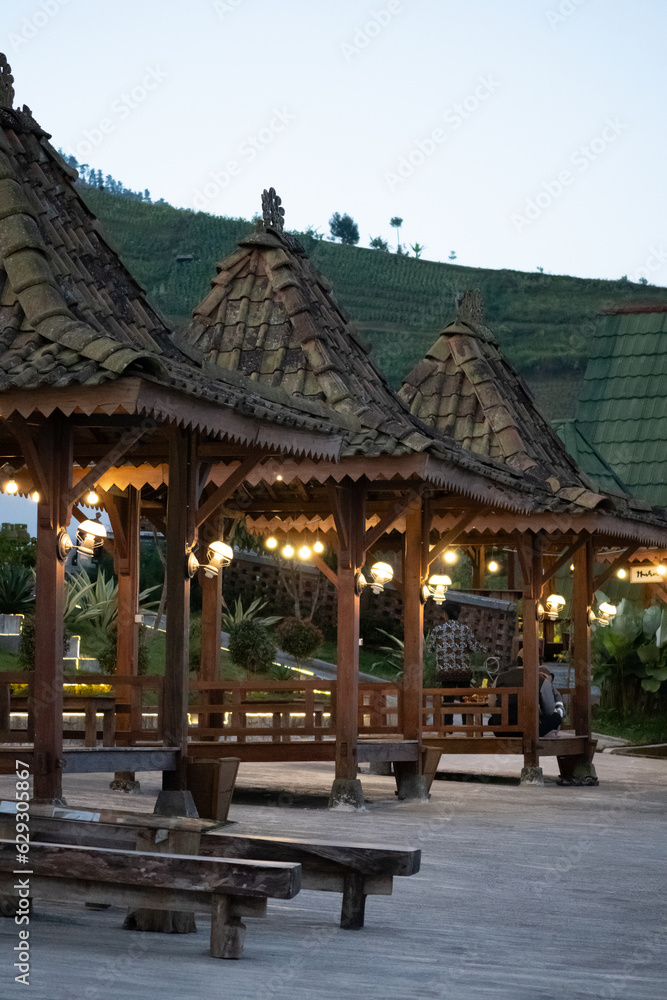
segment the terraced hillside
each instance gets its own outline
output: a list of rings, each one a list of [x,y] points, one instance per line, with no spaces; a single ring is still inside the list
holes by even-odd
[[[364,339],[372,344],[374,360],[395,387],[431,344],[452,313],[454,294],[472,286],[480,289],[485,300],[487,323],[495,332],[504,351],[529,382],[548,417],[571,416],[587,360],[597,313],[604,307],[628,300],[646,302],[667,299],[667,289],[630,283],[503,270],[481,269],[406,257],[299,236],[315,264],[333,283],[338,299],[352,317]],[[129,199],[87,186],[80,190],[134,275],[143,282],[152,300],[175,326],[186,322],[193,307],[207,292],[216,261],[222,260],[253,226],[247,220],[224,218]]]

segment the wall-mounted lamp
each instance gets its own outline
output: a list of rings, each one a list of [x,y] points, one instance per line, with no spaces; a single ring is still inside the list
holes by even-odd
[[[377,562],[370,567],[371,580],[367,581],[363,573],[358,573],[356,580],[357,592],[360,593],[366,586],[370,586],[373,593],[380,594],[384,589],[385,585],[393,580],[393,568],[388,563],[382,562]]]
[[[542,621],[545,619],[552,621],[558,620],[560,612],[566,603],[565,598],[560,595],[554,594],[550,594],[546,600],[546,609],[540,602],[537,607],[538,620]]]
[[[233,550],[230,545],[222,541],[214,541],[208,547],[207,554],[208,564],[204,567],[204,575],[209,578],[216,577],[219,573],[220,569],[230,565],[234,557]]]
[[[99,513],[95,520],[85,520],[78,525],[76,536],[76,544],[72,541],[65,529],[60,530],[57,540],[57,549],[58,557],[63,563],[74,548],[79,553],[92,557],[97,549],[102,546],[107,535],[106,527],[101,522]]]
[[[596,623],[603,627],[605,627],[609,625],[617,612],[617,607],[606,602],[602,602],[598,607],[598,611],[597,616],[592,608],[589,611],[589,621],[591,624]]]
[[[441,605],[446,599],[446,593],[452,582],[449,576],[441,574],[434,574],[423,587],[422,592],[423,601],[426,601],[429,597],[433,599],[437,605]]]

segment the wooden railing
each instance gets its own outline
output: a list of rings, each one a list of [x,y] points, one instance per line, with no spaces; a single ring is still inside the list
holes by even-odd
[[[358,726],[360,735],[372,734],[376,735],[391,734],[397,734],[402,732],[402,686],[390,682],[384,683],[368,682],[359,684]]]
[[[269,740],[273,742],[289,742],[294,739],[321,739],[335,736],[335,682],[319,680],[306,680],[238,682],[222,681],[191,681],[188,710],[190,719],[189,734],[193,740],[233,739],[242,743],[252,740]]]
[[[483,736],[487,734],[515,734],[521,732],[521,699],[522,687],[481,688],[469,688],[423,689],[422,717],[424,733],[442,735],[458,733],[469,736]],[[509,724],[510,698],[516,698],[518,713],[517,724]],[[488,718],[492,715],[500,717],[499,722],[491,724]],[[461,722],[454,722],[456,717],[461,717]]]

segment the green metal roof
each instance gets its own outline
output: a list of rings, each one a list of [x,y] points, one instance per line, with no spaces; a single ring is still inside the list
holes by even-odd
[[[618,495],[631,496],[630,492],[622,481],[604,460],[597,449],[592,446],[575,419],[554,422],[554,427],[570,455],[574,458],[578,465],[586,472],[599,488],[605,492]]]
[[[607,489],[609,481],[596,472],[601,463],[635,496],[659,506],[667,506],[667,305],[647,307],[642,312],[635,306],[624,307],[599,319],[575,419],[565,432],[558,431],[569,449],[588,473]]]

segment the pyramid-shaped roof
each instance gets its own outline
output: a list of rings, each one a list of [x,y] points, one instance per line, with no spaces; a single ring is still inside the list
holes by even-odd
[[[78,174],[65,163],[27,107],[13,108],[13,80],[6,58],[0,54],[0,391],[80,386],[96,404],[88,389],[129,377],[199,399],[208,408],[198,426],[214,431],[225,423],[219,407],[234,409],[240,415],[291,429],[295,453],[300,451],[298,436],[310,442],[303,452],[332,457],[338,453],[340,429],[325,416],[271,388],[255,385],[238,373],[205,371],[177,349],[166,324],[145,297],[145,293],[104,238],[99,223],[74,186]],[[141,411],[169,419],[170,409],[154,392]],[[274,436],[287,440],[285,431],[273,433],[267,425],[260,436],[265,443]],[[68,413],[79,404],[71,392],[61,407]],[[30,409],[30,394],[24,394],[19,407]]]
[[[667,303],[634,304],[616,306],[599,318],[576,412],[577,423],[603,458],[635,495],[652,504],[667,505]]]
[[[477,291],[468,291],[461,299],[454,319],[443,330],[422,361],[417,364],[406,378],[398,394],[414,415],[435,431],[451,436],[465,448],[481,456],[486,456],[549,484],[558,497],[588,507],[594,507],[603,499],[587,476],[581,472],[556,433],[541,413],[528,386],[500,351],[493,334],[484,323],[481,299]]]
[[[241,241],[238,250],[219,264],[208,295],[194,310],[192,322],[174,339],[177,345],[195,361],[204,362],[222,372],[241,372],[260,384],[284,389],[291,398],[319,403],[337,415],[347,429],[344,454],[391,455],[422,451],[432,443],[378,372],[344,312],[334,298],[331,285],[312,265],[298,241],[283,231],[283,210],[273,188],[263,195],[264,227]]]

